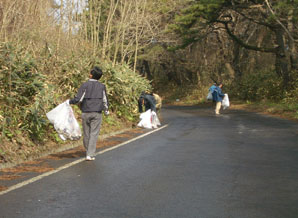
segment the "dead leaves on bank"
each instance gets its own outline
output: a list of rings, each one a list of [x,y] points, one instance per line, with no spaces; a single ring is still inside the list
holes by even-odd
[[[4,169],[3,168],[2,172],[7,173],[16,173],[33,172],[42,173],[50,171],[54,169],[54,168],[51,167],[47,165],[35,166],[30,166],[24,165],[26,166],[20,166],[12,168]]]
[[[0,180],[12,180],[22,178],[23,176],[12,174],[14,175],[2,175],[0,176]]]
[[[0,186],[0,192],[3,191],[7,190],[8,188],[4,186]]]

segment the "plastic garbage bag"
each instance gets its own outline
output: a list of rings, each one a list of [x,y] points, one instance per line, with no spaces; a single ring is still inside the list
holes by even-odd
[[[223,109],[227,109],[230,105],[228,94],[225,94],[224,99],[223,97],[222,105]]]
[[[72,140],[76,140],[80,139],[81,135],[81,130],[79,125],[75,117],[72,109],[70,105],[66,102],[63,103],[59,105],[47,113],[46,115],[50,122],[51,123],[53,124],[55,129],[59,135],[59,136],[62,140],[66,140],[68,139]]]
[[[207,100],[213,100],[212,91],[209,91],[207,96]]]
[[[151,112],[152,116],[152,120],[151,118],[152,123],[152,127],[155,128],[159,128],[157,127],[161,125],[157,115],[155,111],[153,111]]]
[[[140,119],[141,119],[137,126],[140,127],[146,128],[148,129],[152,129],[152,117],[151,110],[147,110],[147,111],[140,114]]]
[[[137,126],[140,127],[148,129],[156,128],[160,125],[161,125],[157,115],[154,111],[151,111],[150,109],[140,114],[140,119],[141,119]]]

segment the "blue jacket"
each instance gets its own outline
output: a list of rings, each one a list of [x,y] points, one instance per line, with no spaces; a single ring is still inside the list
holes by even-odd
[[[214,93],[212,92],[216,89],[216,85],[212,85],[209,89],[209,92]]]
[[[217,102],[221,102],[222,101],[224,96],[225,96],[222,92],[221,88],[220,87],[216,87],[213,92],[212,94],[213,98],[213,100]]]

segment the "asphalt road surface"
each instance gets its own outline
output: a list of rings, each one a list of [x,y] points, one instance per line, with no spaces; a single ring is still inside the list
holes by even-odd
[[[298,218],[298,123],[249,112],[228,110],[219,116],[215,116],[211,108],[187,107],[168,107],[163,110],[161,115],[163,124],[168,126],[160,130],[113,150],[98,155],[95,161],[91,162],[84,161],[20,188],[7,193],[0,196],[0,217],[10,218],[19,217],[24,218],[67,217],[124,218],[266,218]]]

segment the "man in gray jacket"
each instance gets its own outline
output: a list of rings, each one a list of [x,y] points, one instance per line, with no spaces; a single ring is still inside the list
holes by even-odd
[[[94,67],[91,71],[89,77],[90,78],[87,82],[83,83],[79,89],[77,94],[74,98],[69,100],[69,104],[76,104],[81,103],[82,116],[83,134],[83,143],[86,150],[86,160],[95,160],[96,145],[98,138],[100,130],[102,119],[102,110],[107,115],[109,114],[108,107],[108,102],[105,85],[97,81],[102,77],[103,71],[98,67]]]

